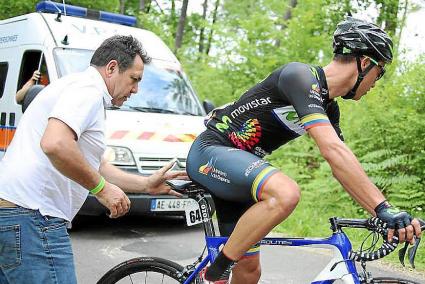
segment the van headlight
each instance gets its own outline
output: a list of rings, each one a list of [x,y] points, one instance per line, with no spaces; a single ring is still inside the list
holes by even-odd
[[[136,166],[136,165],[135,161],[131,152],[128,148],[123,147],[107,146],[104,156],[107,161],[115,165],[130,166]]]

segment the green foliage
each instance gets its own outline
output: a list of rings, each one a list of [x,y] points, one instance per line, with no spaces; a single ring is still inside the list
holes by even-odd
[[[35,12],[35,8],[37,3],[42,1],[40,0],[22,0],[8,1],[4,0],[0,2],[0,20],[9,18],[29,13]],[[98,0],[94,1],[90,0],[65,0],[66,4],[74,5],[79,6],[86,7],[92,9],[108,11],[113,12],[118,12],[119,4],[119,0]],[[56,0],[55,2],[62,3],[62,1]]]
[[[65,0],[66,4],[90,8],[91,9],[107,11],[116,13],[119,12],[119,0],[98,0],[94,1],[90,0]],[[57,2],[62,3],[62,1],[58,0],[54,1]]]
[[[1,20],[33,12],[35,11],[35,6],[38,1],[30,0],[17,0],[15,1],[0,1],[0,20]]]
[[[402,208],[409,210],[420,216],[424,217],[425,203],[425,180],[424,175],[425,159],[424,155],[425,149],[423,142],[425,141],[425,105],[422,97],[425,90],[425,79],[421,75],[425,71],[423,58],[412,64],[401,64],[392,67],[393,69],[388,76],[378,83],[379,87],[371,91],[364,99],[363,108],[358,108],[353,105],[345,105],[343,113],[349,114],[343,121],[343,127],[347,136],[351,138],[349,143],[360,158],[366,171],[372,179],[383,191],[391,202]],[[366,141],[356,143],[356,139],[362,139],[363,135],[371,138]],[[357,130],[362,128],[361,133]],[[350,120],[350,125],[346,124]]]

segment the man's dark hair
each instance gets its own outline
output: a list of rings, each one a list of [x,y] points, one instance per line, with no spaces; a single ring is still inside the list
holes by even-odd
[[[102,66],[106,66],[111,60],[117,60],[120,72],[123,72],[133,65],[136,55],[139,55],[144,63],[148,63],[152,60],[147,54],[142,45],[137,39],[131,36],[114,35],[103,42],[99,48],[97,48],[92,57],[90,64],[98,67]]]
[[[340,63],[350,63],[354,61],[355,61],[356,56],[354,55],[335,54],[334,55],[333,60]]]

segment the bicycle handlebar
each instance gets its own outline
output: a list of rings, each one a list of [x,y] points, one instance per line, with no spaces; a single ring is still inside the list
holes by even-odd
[[[383,243],[380,248],[375,251],[369,252],[362,252],[350,251],[350,259],[357,261],[370,261],[378,259],[383,257],[394,251],[398,245],[399,241],[398,237],[394,235],[392,240],[388,241],[386,236],[388,230],[385,223],[381,220],[375,217],[367,219],[367,229],[378,233],[383,236]]]
[[[378,259],[383,257],[394,251],[397,246],[398,246],[399,240],[397,236],[393,236],[392,240],[390,241],[387,240],[387,235],[388,229],[386,223],[379,219],[375,217],[367,219],[351,219],[331,218],[330,220],[333,230],[335,231],[343,227],[360,228],[364,228],[382,235],[384,240],[382,246],[378,249],[374,251],[370,252],[361,252],[351,251],[349,258],[356,261],[370,261]],[[418,246],[421,238],[417,238],[415,244],[409,251],[409,260],[414,268],[414,259],[416,252]],[[407,248],[408,244],[407,242],[403,250],[404,251],[400,251],[399,256],[401,262],[404,266],[404,258]],[[418,219],[421,226],[421,230],[424,231],[425,229],[425,221]]]

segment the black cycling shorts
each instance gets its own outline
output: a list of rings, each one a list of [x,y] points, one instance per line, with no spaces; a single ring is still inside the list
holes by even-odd
[[[221,235],[226,236],[230,235],[241,215],[251,206],[256,202],[261,201],[261,196],[264,185],[271,176],[278,171],[267,162],[259,157],[249,152],[234,148],[216,144],[206,141],[205,136],[201,134],[193,143],[188,156],[186,168],[188,174],[191,179],[205,187],[211,193],[215,204]]]

